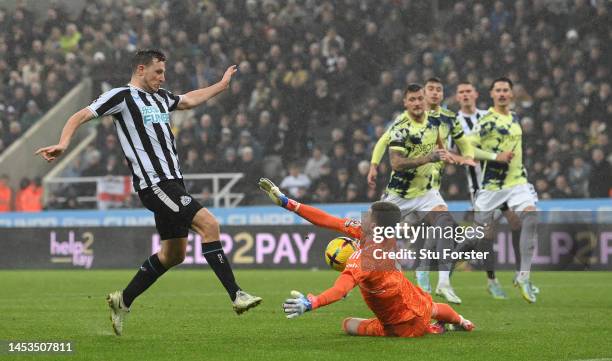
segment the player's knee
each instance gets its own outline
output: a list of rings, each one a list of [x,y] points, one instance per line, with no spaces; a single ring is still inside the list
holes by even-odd
[[[535,208],[532,209],[531,207],[527,207],[521,211],[520,212],[518,217],[521,223],[524,224],[526,220],[531,221],[536,220],[537,218],[537,213],[535,212]]]
[[[433,212],[443,212],[448,211],[448,207],[445,205],[437,205],[430,210]]]
[[[535,232],[536,226],[537,228],[538,217],[536,212],[534,211],[529,210],[525,209],[520,214],[519,219],[520,217],[521,228],[526,229],[531,232]]]
[[[211,212],[204,208],[203,208],[195,215],[193,222],[193,226],[198,233],[202,236],[205,242],[210,242],[218,240],[220,230],[220,226],[218,221]]]
[[[534,212],[536,211],[536,207],[533,205],[531,205],[526,207],[521,211],[526,212]]]

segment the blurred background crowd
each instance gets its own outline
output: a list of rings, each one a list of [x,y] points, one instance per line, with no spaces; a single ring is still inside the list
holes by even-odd
[[[379,170],[378,189],[368,189],[366,179],[372,147],[389,122],[401,111],[404,86],[436,75],[445,83],[445,106],[457,112],[454,90],[460,80],[470,80],[480,92],[479,109],[489,108],[488,86],[493,78],[504,75],[515,81],[515,111],[522,117],[524,157],[530,179],[541,199],[561,198],[610,197],[612,151],[612,103],[610,99],[610,65],[612,37],[611,3],[603,0],[548,1],[544,0],[490,1],[343,0],[331,1],[295,0],[151,1],[99,0],[88,2],[78,16],[70,16],[64,4],[57,2],[39,18],[24,5],[0,13],[0,154],[84,77],[92,77],[95,97],[102,92],[104,86],[120,86],[130,79],[129,59],[136,48],[161,48],[168,56],[165,88],[177,94],[215,83],[230,64],[239,64],[239,72],[226,92],[173,123],[184,173],[245,172],[245,177],[237,189],[247,194],[241,205],[259,203],[255,180],[264,175],[271,177],[294,197],[307,202],[359,202],[377,200],[391,171],[385,160]],[[111,119],[99,121],[97,138],[70,170],[72,176],[129,175]],[[469,199],[464,169],[447,165],[441,191],[447,200]],[[12,197],[38,182],[22,179],[22,189],[14,190]],[[192,193],[207,192],[211,189],[192,189]]]

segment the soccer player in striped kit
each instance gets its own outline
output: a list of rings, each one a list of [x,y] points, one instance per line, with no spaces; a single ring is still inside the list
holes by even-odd
[[[127,85],[112,89],[70,117],[64,127],[58,144],[41,148],[35,152],[51,163],[66,150],[74,133],[81,125],[94,118],[104,116],[113,116],[121,145],[133,177],[133,185],[145,207],[154,212],[156,227],[162,240],[162,250],[146,259],[126,288],[108,295],[107,300],[111,310],[111,319],[114,332],[118,335],[122,335],[123,323],[133,301],[170,268],[182,263],[186,255],[188,230],[192,229],[203,238],[202,253],[228,293],[236,313],[240,314],[259,304],[263,299],[244,292],[237,284],[231,266],[221,246],[219,224],[215,217],[186,191],[182,178],[174,136],[170,124],[171,111],[194,108],[227,89],[231,79],[237,70],[235,66],[229,67],[219,82],[208,87],[192,91],[182,95],[175,95],[161,87],[165,80],[166,57],[160,50],[137,50],[132,59],[132,77]]]

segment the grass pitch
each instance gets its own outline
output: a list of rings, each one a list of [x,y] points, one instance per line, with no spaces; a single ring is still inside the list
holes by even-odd
[[[75,353],[70,355],[46,354],[10,355],[0,352],[1,360],[25,359],[116,360],[435,360],[558,360],[603,359],[612,357],[612,273],[596,272],[536,272],[532,278],[542,291],[536,304],[528,305],[511,286],[512,273],[499,273],[498,277],[511,298],[504,301],[493,300],[486,292],[484,272],[458,272],[453,277],[454,287],[464,303],[454,308],[478,326],[473,333],[458,332],[427,336],[415,339],[349,337],[341,332],[341,322],[346,316],[372,317],[357,289],[345,300],[292,320],[285,319],[280,305],[292,289],[308,292],[320,292],[332,284],[337,274],[333,271],[249,270],[235,272],[243,288],[264,298],[263,305],[240,316],[234,314],[226,294],[210,270],[171,270],[134,303],[121,338],[112,333],[105,296],[110,291],[122,288],[132,277],[134,270],[112,271],[0,271],[0,340],[41,341],[74,341]]]

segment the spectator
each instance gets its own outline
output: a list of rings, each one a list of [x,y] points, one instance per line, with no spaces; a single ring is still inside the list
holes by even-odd
[[[551,190],[550,194],[552,198],[571,198],[575,196],[571,188],[568,184],[565,175],[559,175],[554,179],[555,187]]]
[[[612,174],[612,167],[608,161],[604,157],[603,151],[599,148],[594,148],[591,154],[593,167],[590,173],[589,188],[589,196],[595,198],[600,198],[611,197],[612,183],[609,178]]]
[[[222,171],[222,167],[220,166],[219,161],[216,156],[214,149],[210,148],[206,148],[203,153],[202,164],[202,171],[205,173],[214,173]]]
[[[27,110],[21,117],[20,122],[23,129],[26,130],[30,128],[30,126],[34,124],[42,115],[42,113],[34,100],[29,100],[27,103]]]
[[[0,213],[5,212],[10,212],[13,208],[12,204],[13,200],[13,192],[9,184],[10,179],[7,174],[3,174],[0,178]]]
[[[588,183],[591,169],[589,165],[586,165],[583,159],[579,155],[573,159],[573,163],[568,172],[568,179],[572,189],[573,193],[577,196],[583,198],[588,196]]]
[[[184,174],[196,174],[201,173],[204,171],[203,167],[203,163],[200,158],[200,155],[196,148],[189,148],[187,152],[187,156],[185,162],[182,163],[182,170]]]
[[[332,191],[336,201],[342,202],[346,197],[347,191],[349,184],[349,173],[347,168],[341,168],[336,171],[336,176],[335,187]]]
[[[314,194],[312,198],[312,202],[315,203],[328,203],[333,201],[332,194],[331,190],[328,184],[324,182],[320,182],[315,189]]]
[[[238,146],[241,132],[247,129],[262,147],[255,150],[256,158],[279,155],[285,168],[291,161],[306,162],[313,138],[320,147],[333,147],[339,140],[330,139],[329,123],[348,136],[343,138],[344,152],[354,164],[341,164],[354,174],[362,156],[352,154],[355,142],[362,142],[369,151],[386,124],[401,107],[401,93],[407,82],[420,82],[428,76],[439,76],[451,90],[460,77],[471,80],[483,95],[493,76],[508,75],[515,81],[515,110],[525,121],[525,164],[532,183],[546,176],[549,191],[560,174],[571,177],[567,170],[575,157],[582,157],[585,169],[597,167],[586,153],[594,147],[602,148],[603,158],[611,158],[610,129],[606,122],[611,117],[608,46],[612,24],[609,20],[610,6],[606,1],[560,1],[551,13],[547,1],[484,1],[439,2],[439,12],[447,18],[434,33],[426,19],[433,9],[429,2],[397,1],[373,5],[368,2],[308,2],[290,1],[248,1],[243,5],[209,2],[204,6],[151,7],[141,11],[132,5],[110,10],[104,2],[89,2],[77,18],[53,6],[39,18],[22,7],[2,12],[5,37],[0,42],[0,72],[4,79],[0,96],[0,152],[26,131],[39,115],[26,115],[29,101],[34,101],[43,115],[85,74],[94,78],[94,93],[98,94],[102,82],[97,74],[111,74],[110,85],[119,85],[125,70],[109,68],[109,64],[125,62],[136,47],[161,47],[178,57],[168,72],[169,89],[178,92],[190,84],[206,85],[218,77],[218,72],[231,62],[239,64],[241,74],[222,99],[207,102],[210,132],[176,118],[177,143],[187,148],[212,149],[218,161],[224,160],[226,149]],[[454,183],[463,192],[462,185],[442,179],[444,191],[455,191]],[[366,139],[348,138],[355,129],[364,132]],[[478,106],[486,110],[488,98],[482,95]],[[96,142],[104,144],[107,136],[101,131]],[[119,24],[139,24],[131,29]],[[379,171],[382,183],[388,174]],[[411,49],[400,53],[394,49]],[[253,127],[248,119],[257,120]],[[524,53],[525,61],[517,61]],[[336,180],[327,185],[334,188]]]
[[[259,142],[253,139],[249,130],[241,130],[240,136],[237,149],[238,149],[238,153],[242,153],[242,150],[246,148],[250,148],[250,151],[253,152],[256,158],[262,158],[262,151]]]
[[[311,184],[311,180],[306,175],[302,173],[299,164],[294,163],[289,166],[289,174],[281,181],[280,188],[287,190],[290,195],[297,197],[298,193],[298,188],[301,187],[308,189]]]
[[[314,146],[313,148],[311,157],[307,161],[304,171],[305,175],[309,177],[313,181],[317,180],[321,174],[321,169],[324,164],[329,162],[329,158],[325,154],[324,155],[320,146]]]
[[[239,165],[239,169],[244,175],[237,186],[237,190],[245,193],[245,198],[247,202],[259,194],[259,190],[251,185],[252,181],[258,179],[263,175],[261,162],[255,158],[255,153],[252,147],[246,146],[239,151],[240,156]]]
[[[237,158],[237,154],[235,149],[230,147],[225,150],[224,155],[223,164],[223,168],[225,172],[238,172],[239,170],[239,163]]]
[[[543,199],[549,199],[552,197],[549,193],[549,184],[546,179],[542,178],[537,178],[535,184],[535,189],[538,195],[538,198]]]
[[[337,169],[345,167],[350,164],[350,159],[346,152],[346,146],[342,143],[335,143],[333,147],[333,153],[330,159],[330,165],[332,169]]]
[[[200,192],[200,197],[198,200],[201,204],[203,207],[207,207],[209,208],[214,206],[214,200],[213,195],[209,187],[203,187],[201,194]]]
[[[276,126],[272,123],[271,119],[271,115],[269,111],[265,110],[259,113],[259,119],[257,127],[254,130],[254,134],[255,138],[259,141],[262,147],[262,151],[264,155],[274,154],[274,148],[276,144],[277,140],[277,131]]]
[[[11,144],[22,136],[22,127],[20,123],[16,121],[11,121],[9,124],[9,130],[4,139],[5,146],[8,148]]]
[[[15,210],[21,212],[40,212],[42,209],[42,199],[43,191],[41,186],[37,182],[31,181],[27,178],[23,178],[20,182],[20,189],[17,193],[15,201]]]
[[[350,203],[362,202],[363,200],[358,197],[360,193],[356,185],[351,183],[350,182],[346,188],[346,192],[344,197],[343,202]]]
[[[104,175],[105,171],[104,170],[104,164],[102,161],[102,156],[101,152],[96,149],[89,148],[86,153],[84,158],[85,162],[84,167],[85,167],[82,173],[82,175],[86,177],[95,176],[99,176]]]
[[[66,26],[66,31],[64,35],[60,37],[59,41],[59,45],[61,49],[65,52],[69,52],[77,50],[79,43],[81,39],[82,35],[78,30],[76,25],[73,23],[71,23]]]

